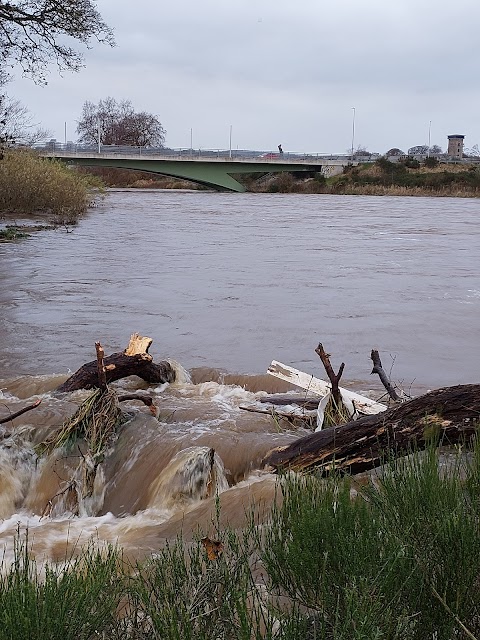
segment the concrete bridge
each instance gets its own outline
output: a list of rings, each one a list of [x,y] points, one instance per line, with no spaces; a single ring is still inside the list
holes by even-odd
[[[293,172],[321,172],[325,175],[333,175],[340,172],[352,160],[347,156],[329,156],[317,154],[267,153],[244,151],[223,151],[172,149],[159,149],[132,147],[86,147],[69,143],[64,145],[52,142],[38,149],[42,156],[56,158],[69,163],[85,166],[111,167],[143,171],[187,180],[219,190],[243,192],[247,189],[231,175],[239,174]],[[356,158],[352,164],[359,164]]]

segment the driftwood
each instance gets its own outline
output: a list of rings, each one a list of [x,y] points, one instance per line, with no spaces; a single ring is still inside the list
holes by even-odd
[[[151,397],[144,394],[136,393],[132,393],[130,394],[126,394],[118,396],[118,401],[120,402],[133,400],[137,400],[143,402],[149,409],[152,415],[156,416],[156,411],[157,409]]]
[[[371,350],[371,359],[373,363],[373,368],[370,374],[378,374],[381,381],[387,392],[392,400],[396,402],[403,400],[397,393],[390,381],[383,368],[378,350]]]
[[[81,389],[91,389],[99,386],[99,373],[105,373],[105,377],[100,384],[107,384],[125,377],[136,375],[149,383],[158,384],[175,381],[175,371],[168,361],[153,363],[153,357],[147,352],[153,339],[133,334],[125,351],[113,354],[105,358],[98,350],[101,346],[97,347],[97,360],[85,364],[72,375],[68,380],[58,387],[57,391],[69,392]]]
[[[296,405],[301,407],[306,410],[314,411],[318,408],[319,398],[311,396],[299,395],[294,396],[286,394],[275,394],[257,398],[259,402],[265,404],[270,404],[279,406]]]
[[[41,401],[43,400],[39,399],[32,404],[27,406],[22,409],[3,418],[0,418],[0,424],[4,424],[35,408],[40,405]]]
[[[327,428],[297,440],[285,447],[274,449],[264,458],[264,464],[275,469],[288,469],[296,471],[316,470],[323,475],[327,475],[334,470],[341,473],[358,473],[372,469],[382,464],[389,455],[398,456],[406,455],[414,449],[422,449],[432,440],[445,445],[470,441],[480,428],[480,383],[450,387],[436,390],[375,415],[369,415],[341,426]]]
[[[331,384],[280,362],[273,360],[267,370],[267,374],[288,382],[293,385],[302,388],[308,393],[313,393],[323,397],[331,392]],[[341,394],[348,399],[350,399],[359,413],[367,414],[378,413],[387,409],[387,405],[380,403],[341,387],[340,388]]]
[[[339,384],[345,365],[342,361],[338,372],[336,375],[330,362],[330,354],[326,353],[322,344],[320,342],[315,351],[320,358],[324,367],[331,384],[331,392],[334,402],[337,407],[341,407],[342,401]]]

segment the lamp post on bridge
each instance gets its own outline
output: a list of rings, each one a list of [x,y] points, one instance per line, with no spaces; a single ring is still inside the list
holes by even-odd
[[[232,156],[232,125],[230,125],[229,134],[229,157],[231,160]]]
[[[352,107],[353,114],[352,123],[352,133],[351,152],[351,160],[353,163],[354,149],[355,127],[355,119],[356,111],[355,107]]]

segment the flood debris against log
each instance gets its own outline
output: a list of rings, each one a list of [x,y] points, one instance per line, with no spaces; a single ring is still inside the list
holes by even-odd
[[[309,393],[324,397],[330,392],[331,388],[330,383],[293,368],[280,362],[273,360],[267,371],[268,374],[288,382],[293,385],[299,387]],[[360,413],[368,415],[379,412],[387,409],[387,405],[375,401],[371,399],[341,387],[339,388],[343,396],[350,399],[354,403],[356,410]]]
[[[390,456],[404,456],[416,449],[423,449],[429,441],[444,445],[462,443],[469,444],[478,431],[480,415],[480,384],[470,384],[439,389],[401,404],[378,414],[366,416],[342,426],[331,427],[299,439],[287,446],[272,450],[264,459],[264,465],[275,470],[286,469],[296,471],[306,471],[315,470],[324,476],[334,471],[353,474],[363,472],[379,466]]]
[[[134,332],[131,337],[127,348],[123,351],[103,358],[103,365],[105,377],[105,384],[130,376],[135,375],[152,384],[170,383],[175,381],[175,371],[169,362],[165,361],[154,363],[153,358],[148,352],[153,340],[147,337],[143,337]],[[90,389],[99,387],[103,382],[99,380],[98,359],[85,364],[61,385],[56,390],[63,392],[70,392],[82,389]]]
[[[93,495],[98,468],[112,444],[119,427],[127,418],[120,408],[120,402],[134,400],[139,400],[149,407],[151,413],[156,416],[156,408],[151,397],[144,393],[130,393],[119,395],[107,385],[110,380],[116,380],[126,375],[132,375],[132,365],[138,371],[139,362],[144,361],[151,373],[152,367],[161,369],[161,381],[165,381],[164,377],[174,378],[174,372],[168,363],[154,364],[148,350],[152,340],[133,334],[126,350],[121,354],[114,354],[108,358],[104,358],[104,351],[100,342],[95,342],[96,360],[85,365],[59,389],[63,391],[84,388],[94,388],[93,392],[83,401],[73,416],[66,420],[61,427],[35,448],[38,455],[51,455],[60,450],[71,451],[76,445],[80,462],[65,485],[48,502],[43,515],[51,515],[57,500],[68,500],[68,508],[75,514],[79,513],[80,505]],[[155,382],[159,382],[159,370],[156,369]],[[127,366],[126,359],[132,362]]]

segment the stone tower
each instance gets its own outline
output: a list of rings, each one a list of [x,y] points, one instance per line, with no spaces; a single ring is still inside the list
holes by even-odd
[[[454,158],[459,159],[463,159],[464,135],[454,134],[456,135],[448,135],[448,148],[447,155]]]

